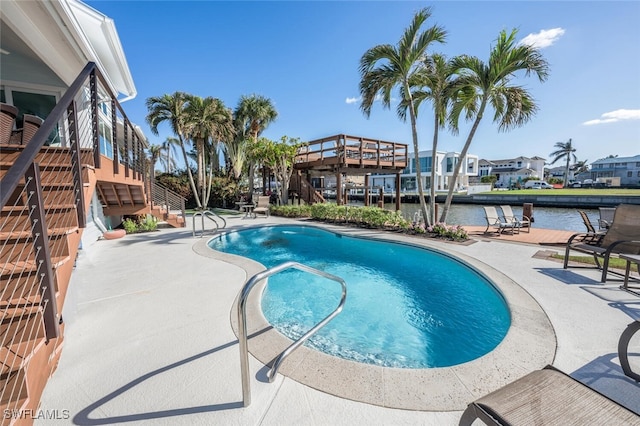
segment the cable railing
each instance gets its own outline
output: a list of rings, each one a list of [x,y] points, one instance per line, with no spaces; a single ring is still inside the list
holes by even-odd
[[[185,203],[185,198],[165,187],[151,180],[151,204],[165,210],[165,215],[174,214],[182,217],[186,224]]]
[[[102,156],[109,158],[101,147],[101,141],[112,140],[111,157],[125,159],[113,162],[113,174],[127,173],[143,182],[144,146],[136,128],[129,123],[114,95],[94,63],[88,63],[34,134],[22,128],[23,135],[0,146],[0,314],[2,321],[0,332],[0,398],[9,410],[29,397],[27,382],[44,384],[50,372],[27,367],[34,351],[47,350],[52,354],[57,344],[40,345],[60,336],[62,299],[58,300],[57,294],[65,294],[75,254],[80,243],[80,229],[85,227],[90,200],[84,198],[91,192],[84,186],[89,180],[90,170],[100,169]],[[15,120],[8,123],[13,127]]]
[[[241,290],[238,299],[238,336],[240,353],[241,373],[243,397],[243,406],[246,407],[251,403],[250,380],[248,354],[247,328],[246,321],[246,313],[248,297],[254,287],[260,282],[271,276],[289,269],[295,269],[322,277],[340,283],[342,289],[341,298],[337,308],[282,352],[274,361],[271,368],[267,374],[270,383],[273,382],[282,363],[288,356],[342,311],[346,300],[347,290],[345,281],[339,277],[299,263],[289,261],[256,274],[247,281]]]

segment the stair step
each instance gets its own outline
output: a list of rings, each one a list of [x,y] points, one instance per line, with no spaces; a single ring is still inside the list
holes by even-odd
[[[67,228],[78,227],[76,204],[62,204],[60,205],[45,206],[45,222],[48,229]],[[2,219],[0,219],[0,233],[9,232],[7,233],[27,231],[31,229],[31,224],[28,218],[29,211],[26,206],[12,206],[2,208]]]
[[[20,308],[11,308],[3,309],[3,316],[0,326],[0,376],[16,371],[24,367],[32,353],[35,351],[37,346],[45,343],[45,328],[42,315],[42,308],[38,305]]]
[[[0,406],[4,406],[12,412],[23,407],[28,397],[26,378],[26,372],[21,368],[20,370],[0,376],[0,402]]]
[[[28,260],[36,256],[37,254],[37,249],[34,245],[33,239],[29,236],[20,238],[6,240],[6,244],[0,252],[0,265],[6,263],[11,263]],[[61,235],[53,235],[48,238],[49,251],[52,256],[69,256],[69,251],[68,242],[65,233]]]

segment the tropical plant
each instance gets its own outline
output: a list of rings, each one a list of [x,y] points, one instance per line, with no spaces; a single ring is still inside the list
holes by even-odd
[[[414,74],[410,82],[411,87],[415,88],[413,96],[417,111],[423,101],[431,101],[434,113],[434,129],[432,145],[432,158],[430,174],[430,192],[429,215],[425,221],[429,225],[436,222],[435,200],[436,196],[435,190],[437,151],[439,129],[444,128],[447,122],[448,111],[455,93],[457,85],[455,78],[457,70],[452,61],[448,61],[445,56],[438,53],[424,59],[424,67]],[[457,134],[457,128],[451,128],[452,134]]]
[[[577,161],[577,156],[575,155],[576,149],[572,143],[572,139],[570,139],[566,142],[559,142],[555,143],[554,147],[558,148],[549,155],[555,158],[550,164],[555,164],[558,160],[565,159],[566,161],[564,175],[564,179],[563,186],[567,187],[568,183],[568,179],[571,159],[575,162]]]
[[[270,124],[276,120],[278,114],[271,100],[261,95],[254,94],[249,96],[242,96],[234,112],[234,121],[236,128],[237,136],[241,142],[237,144],[236,148],[250,148],[247,144],[256,143],[260,135]],[[255,163],[249,160],[249,196],[252,197],[253,193]]]
[[[398,107],[398,114],[401,119],[404,112],[408,107],[411,124],[417,183],[422,213],[424,218],[428,218],[424,194],[419,158],[419,147],[416,121],[417,113],[416,108],[410,87],[412,78],[422,67],[431,42],[445,42],[446,32],[442,27],[433,26],[421,32],[421,27],[431,15],[431,8],[424,8],[416,13],[411,23],[395,46],[388,44],[378,45],[366,51],[360,61],[359,71],[361,76],[360,91],[362,99],[360,107],[364,114],[369,118],[373,104],[376,100],[380,99],[384,107],[390,108],[394,88],[398,87],[401,101]]]
[[[177,167],[177,163],[175,159],[176,151],[176,146],[179,146],[180,143],[178,139],[174,137],[167,137],[161,145],[164,153],[160,158],[161,163],[165,166],[165,173],[172,173]]]
[[[588,160],[584,160],[582,161],[578,161],[570,167],[574,172],[576,175],[590,171],[589,167]]]
[[[148,149],[150,166],[150,171],[152,179],[155,175],[155,166],[159,159],[161,158],[162,154],[162,146],[160,145],[150,145]]]
[[[524,87],[510,84],[517,72],[524,71],[526,76],[536,74],[541,83],[548,78],[549,66],[537,47],[530,45],[516,43],[517,29],[510,32],[500,31],[496,44],[491,50],[487,64],[474,56],[463,55],[453,59],[454,64],[459,70],[457,93],[449,119],[451,128],[458,128],[459,119],[463,112],[466,120],[474,120],[460,155],[460,161],[456,162],[452,178],[449,185],[447,197],[443,207],[440,222],[445,222],[452,201],[454,188],[471,143],[488,105],[494,109],[493,121],[498,124],[498,131],[507,131],[525,124],[533,117],[538,108],[532,96]]]
[[[184,127],[186,135],[194,142],[197,164],[197,187],[202,205],[206,207],[209,201],[212,178],[219,168],[218,145],[220,139],[231,140],[234,131],[231,112],[221,100],[212,97],[202,98],[198,96],[189,95],[185,112]]]
[[[185,145],[185,122],[186,116],[185,111],[187,104],[189,95],[183,92],[176,92],[171,95],[167,94],[157,97],[153,97],[147,98],[146,103],[148,111],[146,119],[151,131],[154,135],[158,135],[158,126],[164,122],[168,123],[173,133],[178,137],[179,143],[183,156],[187,173],[197,207],[201,208],[202,206],[191,170],[189,166],[188,157]]]
[[[283,135],[278,143],[262,137],[252,146],[250,151],[253,158],[261,162],[271,170],[274,174],[281,190],[280,195],[280,203],[284,205],[288,204],[288,191],[293,168],[294,160],[302,143],[300,143],[299,138],[291,138]]]

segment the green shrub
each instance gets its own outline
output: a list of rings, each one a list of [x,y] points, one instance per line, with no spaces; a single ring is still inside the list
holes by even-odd
[[[124,220],[123,225],[124,228],[127,234],[129,234],[137,232],[137,224],[131,219],[128,218]]]
[[[309,217],[311,216],[311,206],[307,205],[284,205],[282,206],[271,206],[270,210],[271,214],[276,216],[280,216],[292,218]]]
[[[130,234],[142,232],[148,232],[157,230],[157,221],[155,217],[151,216],[147,216],[143,218],[139,217],[136,221],[131,218],[126,218],[122,224],[127,234]]]

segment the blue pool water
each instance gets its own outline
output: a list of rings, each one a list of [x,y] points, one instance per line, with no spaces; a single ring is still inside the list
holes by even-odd
[[[435,251],[407,245],[343,236],[312,227],[298,226],[270,226],[228,233],[211,240],[210,245],[213,249],[250,258],[270,267],[289,260],[296,261],[341,277],[347,282],[347,297],[344,310],[307,342],[307,346],[347,359],[388,367],[421,368],[452,366],[478,358],[494,349],[505,336],[510,325],[510,313],[502,296],[484,277],[458,260]],[[339,303],[342,288],[336,282],[295,270],[291,270],[270,277],[262,298],[262,309],[267,320],[283,334],[295,340],[330,313]]]

